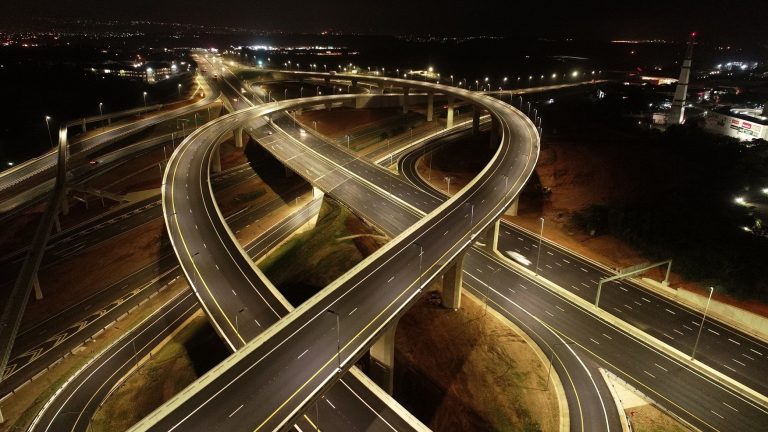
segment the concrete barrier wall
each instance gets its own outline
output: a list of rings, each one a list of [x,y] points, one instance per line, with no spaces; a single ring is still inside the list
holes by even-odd
[[[768,318],[756,314],[712,299],[707,315],[729,324],[765,341],[768,341]],[[696,310],[703,311],[706,306],[708,297],[687,290],[671,288],[662,286],[659,282],[643,277],[642,282],[647,286],[652,287],[654,291],[659,292],[680,302]]]

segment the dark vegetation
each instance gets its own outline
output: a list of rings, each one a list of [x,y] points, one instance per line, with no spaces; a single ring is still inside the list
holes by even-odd
[[[574,226],[595,235],[610,234],[628,242],[650,258],[674,258],[676,270],[687,278],[712,285],[741,298],[768,301],[768,277],[763,267],[768,256],[768,239],[745,231],[742,227],[760,225],[765,213],[735,203],[734,198],[742,194],[759,195],[759,190],[768,186],[768,141],[753,141],[749,147],[737,140],[708,133],[695,124],[669,128],[665,131],[628,129],[625,122],[613,124],[633,140],[639,139],[641,147],[630,145],[624,157],[631,158],[633,151],[646,151],[659,155],[658,166],[648,166],[648,174],[655,177],[659,189],[628,197],[622,201],[594,205],[574,214],[571,220]],[[617,119],[626,108],[620,98],[592,102],[584,112],[587,117]],[[560,130],[569,131],[567,124]]]

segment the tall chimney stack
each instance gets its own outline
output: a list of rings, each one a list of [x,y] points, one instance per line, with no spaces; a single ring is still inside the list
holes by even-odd
[[[671,124],[680,124],[684,123],[684,107],[686,99],[689,81],[693,47],[695,42],[696,31],[690,34],[687,47],[673,101],[668,123]]]

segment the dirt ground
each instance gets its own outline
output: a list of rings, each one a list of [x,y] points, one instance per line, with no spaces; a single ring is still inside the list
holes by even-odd
[[[633,432],[688,432],[692,431],[651,404],[626,410],[627,415],[629,416]]]
[[[464,295],[460,309],[454,312],[428,303],[428,293],[400,320],[396,334],[396,367],[395,396],[434,431],[559,431],[559,407],[553,385],[547,386],[547,364],[543,363],[526,341],[510,327],[484,310],[484,305]]]
[[[346,108],[337,108],[330,111],[322,110],[306,111],[296,117],[306,125],[311,125],[314,129],[316,121],[317,131],[320,133],[331,138],[339,138],[349,133],[351,129],[364,127],[366,124],[393,117],[398,115],[402,115],[402,111],[396,108],[388,109],[358,109]]]
[[[562,246],[610,267],[625,267],[649,261],[630,245],[610,235],[592,236],[588,233],[575,230],[568,223],[571,213],[594,203],[604,203],[624,193],[647,193],[638,190],[627,192],[621,184],[635,184],[628,180],[635,176],[643,176],[638,172],[652,162],[654,155],[646,155],[630,165],[614,164],[610,161],[620,157],[620,152],[614,148],[607,149],[602,155],[593,148],[555,139],[548,139],[537,164],[534,181],[539,180],[542,186],[551,188],[552,194],[545,200],[524,191],[521,197],[518,217],[504,216],[508,221],[533,232],[539,232],[539,217],[545,217],[544,236]],[[452,194],[465,185],[474,176],[470,172],[455,169],[445,170],[439,162],[448,159],[434,156],[431,169],[432,185],[445,193],[447,185],[443,177],[452,176],[451,189]],[[738,300],[724,294],[714,294],[716,300],[768,317],[768,306],[757,302]],[[708,296],[708,289],[695,282],[686,279],[676,272],[673,264],[670,280],[670,286],[684,289]],[[417,163],[417,171],[426,179],[429,174],[429,153],[425,159],[421,157]],[[648,272],[644,276],[663,281],[665,268],[658,268]],[[605,166],[615,166],[611,170]]]

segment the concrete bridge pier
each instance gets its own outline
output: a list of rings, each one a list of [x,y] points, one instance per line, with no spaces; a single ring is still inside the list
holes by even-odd
[[[492,120],[491,122],[490,137],[489,144],[490,148],[496,147],[500,142],[500,138],[499,134],[500,130],[500,124],[497,118],[491,115]]]
[[[82,128],[82,133],[86,133],[87,131],[87,127],[86,120],[84,117],[82,120],[81,130]]]
[[[234,134],[235,146],[237,148],[243,148],[243,129],[244,128],[240,127],[234,130]]]
[[[408,112],[409,100],[408,102],[410,89],[406,86],[403,90],[403,104],[402,106],[403,110],[403,114],[407,114]]]
[[[473,105],[472,110],[473,115],[472,124],[472,130],[474,135],[475,135],[479,134],[480,128],[480,110],[477,106]]]
[[[454,98],[450,97],[448,98],[447,107],[446,128],[449,129],[453,126],[454,116]]]
[[[61,203],[61,211],[64,216],[68,215],[69,211],[69,202],[68,200],[66,186],[65,188]]]
[[[434,105],[434,92],[429,91],[431,92],[428,92],[427,101],[427,121],[429,122],[433,121]]]
[[[211,167],[211,171],[215,173],[221,172],[222,168],[221,167],[220,144],[216,144],[212,152]]]
[[[315,186],[312,186],[312,195],[313,199],[323,197],[324,194],[322,190]]]
[[[42,300],[43,296],[39,281],[38,275],[36,272],[32,280],[32,282],[36,300]]]
[[[391,323],[378,338],[369,351],[369,375],[373,381],[379,385],[384,390],[391,395],[393,391],[394,361],[395,359],[395,335],[396,329],[399,319]]]
[[[498,246],[498,239],[500,224],[500,219],[498,219],[486,229],[484,237],[485,237],[484,242],[485,245],[484,250],[490,254],[494,254]]]
[[[448,267],[443,276],[442,306],[449,309],[458,310],[460,306],[461,298],[463,275],[463,261],[465,253],[463,252],[457,256],[452,264]]]
[[[517,196],[516,196],[514,200],[510,206],[505,213],[505,215],[512,216],[517,216],[518,214],[519,199],[519,195]]]

